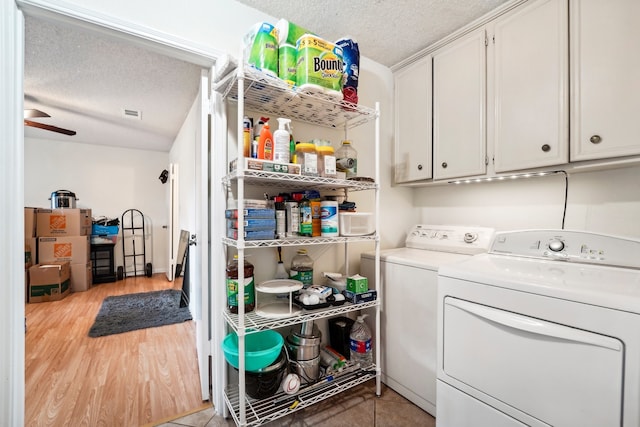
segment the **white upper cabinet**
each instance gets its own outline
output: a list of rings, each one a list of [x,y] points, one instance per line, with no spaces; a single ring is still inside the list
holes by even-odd
[[[572,70],[571,161],[588,160],[640,154],[640,0],[571,0],[571,64]]]
[[[535,0],[517,8],[494,21],[488,68],[493,71],[489,81],[493,86],[489,106],[489,115],[494,121],[489,120],[489,139],[493,141],[495,149],[494,158],[495,172],[528,169],[568,163],[568,9],[567,0]]]
[[[432,177],[431,137],[432,133],[432,61],[431,54],[399,71],[395,75],[395,179],[395,183],[406,183],[428,179]]]
[[[445,46],[433,54],[433,152],[434,160],[433,171],[434,179],[442,179],[486,174],[486,32],[483,28]]]

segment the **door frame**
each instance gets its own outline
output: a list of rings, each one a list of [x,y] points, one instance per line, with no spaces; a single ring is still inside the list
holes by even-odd
[[[224,53],[210,47],[201,45],[137,24],[68,4],[54,4],[46,0],[16,0],[2,3],[0,7],[0,19],[3,29],[3,35],[0,71],[0,125],[4,130],[6,139],[1,148],[2,189],[8,209],[0,214],[4,224],[16,224],[8,228],[6,237],[0,245],[0,255],[7,265],[0,274],[3,283],[22,283],[24,279],[23,239],[24,165],[23,95],[24,89],[24,14],[61,22],[111,35],[149,50],[199,65],[209,71]],[[24,369],[25,364],[24,309],[25,287],[15,287],[19,292],[7,292],[11,297],[0,300],[0,320],[10,328],[0,328],[0,339],[8,343],[8,357],[0,357],[0,376],[9,379],[0,381],[0,413],[6,414],[10,425],[22,425],[24,421],[25,386]],[[211,355],[211,328],[209,320],[197,323],[197,334],[205,339],[198,341],[198,354]],[[193,260],[203,273],[208,273],[209,250],[202,250],[200,259]],[[208,305],[210,278],[208,274],[201,276],[207,298],[201,303]],[[209,373],[200,371],[202,390],[208,389]],[[209,199],[197,200],[198,206],[209,207]],[[206,212],[200,223],[208,223],[210,213]],[[196,160],[208,165],[209,157]],[[208,244],[207,239],[202,239],[200,245]],[[196,197],[201,197],[206,192],[200,192]],[[202,399],[209,399],[208,392]],[[207,189],[208,182],[201,184]],[[208,234],[207,226],[203,236]],[[198,216],[205,210],[200,210]]]

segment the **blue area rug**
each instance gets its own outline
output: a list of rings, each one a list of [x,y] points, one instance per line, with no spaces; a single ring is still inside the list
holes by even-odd
[[[181,291],[172,289],[165,290],[115,296],[105,298],[93,325],[87,334],[91,337],[98,337],[122,333],[130,331],[179,323],[193,319],[188,307],[180,307]]]

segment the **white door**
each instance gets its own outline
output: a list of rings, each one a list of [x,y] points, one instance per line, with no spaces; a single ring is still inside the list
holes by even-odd
[[[432,178],[432,138],[431,134],[432,118],[432,69],[431,54],[397,72],[394,77],[395,83],[395,182],[399,183],[417,181]]]
[[[493,35],[490,39],[490,50],[493,43],[493,61],[489,61],[489,69],[493,69],[493,105],[489,110],[493,118],[495,150],[495,171],[500,172],[568,163],[568,13],[567,0],[536,0],[496,20]]]
[[[434,152],[433,171],[434,179],[441,179],[485,174],[486,169],[486,33],[483,28],[442,48],[433,54],[433,142]]]
[[[605,2],[596,0],[572,0],[571,5],[571,62],[572,70],[571,161],[586,160],[640,154],[640,122],[638,116],[640,109],[640,29],[640,2],[636,0],[610,0]]]
[[[193,243],[189,247],[189,264],[191,295],[191,301],[190,305],[196,322],[196,342],[201,382],[201,389],[203,401],[211,398],[209,376],[211,350],[210,293],[209,244],[209,150],[211,138],[210,127],[210,113],[212,109],[209,88],[209,78],[212,70],[203,70],[201,75],[200,92],[200,118],[197,139],[195,173],[195,185],[196,189],[195,206],[195,237],[193,236]]]
[[[24,283],[24,235],[22,226],[24,219],[24,161],[23,106],[23,68],[24,28],[22,15],[18,10],[14,1],[1,1],[0,6],[0,26],[2,30],[0,54],[0,126],[3,140],[0,144],[0,191],[3,196],[3,206],[0,212],[0,220],[3,226],[0,244],[0,281],[7,291],[0,301],[0,340],[3,344],[0,359],[0,417],[4,425],[20,426],[24,424],[24,376],[25,360],[24,307],[25,289],[18,284]]]
[[[167,244],[168,267],[166,273],[167,279],[172,282],[175,278],[176,268],[176,264],[180,262],[177,258],[178,248],[180,240],[179,211],[179,197],[178,164],[170,163],[168,171],[169,175],[168,178],[169,190],[168,201],[169,210],[168,219],[168,246]]]

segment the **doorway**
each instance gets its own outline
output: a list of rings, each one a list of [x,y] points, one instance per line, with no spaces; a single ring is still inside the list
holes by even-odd
[[[192,49],[182,41],[178,42],[155,34],[144,34],[138,30],[127,32],[126,28],[121,27],[121,22],[116,23],[107,21],[102,17],[87,16],[86,11],[82,13],[67,10],[63,12],[49,9],[39,8],[30,3],[24,10],[26,14],[42,19],[48,19],[62,21],[67,25],[94,29],[99,32],[127,40],[132,43],[165,54],[174,55],[179,58],[190,61],[204,69],[200,79],[200,84],[205,81],[202,77],[207,74],[216,59],[216,55],[203,53],[197,49]],[[209,347],[207,313],[202,307],[195,307],[193,311],[202,315],[197,325],[198,345],[198,351],[203,397],[208,398],[209,383],[208,361]],[[202,177],[207,173],[207,168],[199,167],[200,174],[197,178],[197,185],[201,187],[195,194],[196,224],[203,236],[207,235],[207,211],[208,201],[197,199],[207,194],[206,186],[208,181]],[[206,264],[208,253],[205,237],[199,247],[197,253],[191,255],[191,264],[201,272],[200,279],[203,284],[199,301],[208,301],[208,278]],[[209,150],[206,144],[209,135],[200,131],[206,127],[206,115],[209,109],[205,107],[209,101],[200,97],[200,129],[197,136],[200,141],[200,149],[196,151],[196,162],[207,165],[208,157],[200,157]],[[201,87],[200,94],[208,92]]]

